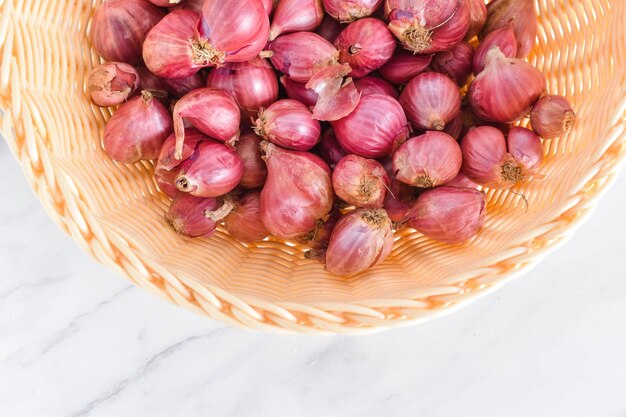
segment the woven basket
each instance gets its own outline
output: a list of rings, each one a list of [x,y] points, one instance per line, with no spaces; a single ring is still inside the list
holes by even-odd
[[[100,138],[110,111],[92,106],[84,92],[88,73],[99,59],[88,42],[90,18],[100,0],[0,0],[0,87],[1,131],[51,218],[90,255],[143,288],[181,306],[232,325],[264,331],[295,333],[362,333],[419,322],[455,310],[527,270],[569,238],[613,180],[626,153],[626,0],[539,0],[540,40],[530,60],[547,74],[550,93],[565,95],[571,100],[580,118],[574,131],[566,137],[546,142],[547,161],[541,172],[547,179],[525,182],[513,192],[489,192],[489,214],[484,231],[470,245],[448,246],[432,241],[409,229],[398,234],[392,256],[382,265],[350,279],[328,275],[319,263],[304,259],[302,247],[275,241],[243,246],[221,231],[211,240],[189,240],[176,235],[163,220],[169,201],[157,191],[149,163],[123,167],[114,163],[103,153]],[[519,194],[528,196],[528,210]]]

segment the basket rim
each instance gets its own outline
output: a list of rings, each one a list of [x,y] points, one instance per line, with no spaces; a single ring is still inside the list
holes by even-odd
[[[13,96],[12,91],[21,91],[15,76],[8,94],[0,93],[0,131],[25,174],[28,183],[53,221],[78,244],[84,252],[137,285],[175,304],[224,323],[242,328],[274,333],[345,334],[366,334],[397,327],[412,325],[451,313],[488,294],[532,269],[549,254],[563,246],[589,217],[601,197],[612,185],[621,171],[626,157],[626,98],[615,111],[615,125],[611,127],[605,150],[591,166],[599,168],[593,176],[559,204],[561,214],[545,222],[554,226],[541,230],[525,244],[527,251],[516,251],[502,257],[492,269],[478,277],[471,277],[456,284],[413,291],[405,297],[386,300],[363,300],[353,303],[340,303],[306,304],[294,302],[269,302],[245,295],[239,296],[225,290],[181,276],[175,276],[164,270],[157,271],[159,285],[141,275],[135,265],[147,266],[142,253],[129,247],[123,240],[110,236],[101,245],[125,254],[132,253],[133,259],[127,259],[124,265],[87,242],[76,223],[77,219],[72,210],[66,210],[65,206],[72,204],[71,195],[67,195],[54,183],[59,174],[52,165],[41,163],[41,155],[50,153],[42,143],[22,126],[29,114],[13,115],[13,100],[21,101],[21,96]],[[0,67],[0,82],[4,74],[17,73],[17,64],[11,56],[7,68]],[[8,36],[2,36],[2,25],[0,21],[0,50],[4,49]],[[580,196],[576,204],[565,207],[565,202]],[[32,164],[31,151],[37,152],[37,163]],[[90,230],[89,219],[80,218]],[[92,236],[91,240],[99,240],[100,236]],[[0,55],[0,65],[6,63]],[[126,250],[115,249],[126,245]]]

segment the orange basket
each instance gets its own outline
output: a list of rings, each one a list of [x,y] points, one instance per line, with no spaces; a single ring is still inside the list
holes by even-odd
[[[380,266],[352,278],[329,275],[320,263],[304,259],[302,247],[278,240],[243,246],[221,231],[211,240],[191,240],[176,235],[162,219],[170,201],[157,190],[149,163],[128,166],[116,165],[103,153],[101,134],[111,112],[93,106],[84,92],[89,72],[100,60],[88,41],[91,15],[101,0],[0,0],[0,87],[1,131],[51,218],[90,255],[139,286],[185,308],[236,326],[270,332],[357,334],[420,322],[453,311],[526,271],[568,239],[586,217],[617,174],[626,153],[626,0],[538,0],[539,42],[529,60],[547,74],[549,93],[568,96],[580,118],[574,130],[566,137],[545,142],[547,160],[541,171],[546,179],[525,182],[513,191],[488,191],[489,213],[484,231],[470,244],[453,247],[434,242],[409,229],[398,233],[393,254]],[[528,197],[528,212],[521,196]]]

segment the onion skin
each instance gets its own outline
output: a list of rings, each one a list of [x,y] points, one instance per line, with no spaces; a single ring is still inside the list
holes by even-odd
[[[225,221],[225,227],[234,239],[242,243],[250,243],[260,241],[267,237],[269,233],[263,224],[260,213],[260,192],[256,191],[252,191],[247,193],[235,202],[235,209],[228,216]]]
[[[533,107],[530,114],[530,120],[534,131],[540,136],[546,139],[556,138],[568,133],[576,122],[576,116],[569,102],[564,97],[552,95],[547,95],[538,100]]]
[[[355,78],[361,78],[380,68],[392,57],[396,47],[396,42],[384,23],[378,19],[372,18],[364,18],[350,24],[343,30],[334,43],[339,52],[339,61],[345,64],[349,64],[352,70],[348,75]]]
[[[88,88],[92,101],[97,105],[103,107],[115,106],[123,103],[138,89],[140,82],[140,78],[139,74],[135,68],[125,63],[117,62],[112,62],[99,65],[92,70],[89,77]]]
[[[513,127],[508,134],[507,139],[507,145],[509,153],[517,162],[522,169],[522,175],[529,176],[536,173],[544,158],[544,150],[543,145],[539,137],[531,130],[519,127]]]
[[[444,75],[433,72],[421,73],[410,81],[400,96],[400,102],[405,111],[408,118],[414,128],[426,130],[444,130],[447,124],[460,114],[461,108],[461,95],[458,86],[449,78]]]
[[[338,58],[338,52],[330,42],[315,33],[307,32],[299,32],[281,36],[270,43],[269,50],[273,53],[271,60],[274,67],[294,81],[302,83],[307,83],[319,69],[337,62]]]
[[[335,208],[331,213],[326,220],[320,220],[313,230],[296,238],[295,241],[300,244],[307,245],[313,249],[304,255],[309,259],[318,258],[321,251],[323,254],[328,246],[334,228],[342,215],[341,211],[339,209]]]
[[[384,0],[323,0],[324,6],[327,13],[339,22],[346,23],[353,22],[357,20],[371,16],[382,6]]]
[[[539,99],[546,87],[546,80],[543,74],[533,66],[524,61],[513,58],[506,58],[498,48],[492,48],[487,55],[487,63],[485,68],[473,81],[468,92],[468,96],[473,112],[480,118],[489,122],[512,123],[519,119],[528,113],[532,105]]]
[[[288,77],[284,76],[281,79],[281,83],[284,87],[288,97],[291,99],[299,101],[309,107],[314,107],[317,103],[319,96],[314,90],[306,87],[306,84],[295,82]]]
[[[409,216],[408,225],[430,238],[440,242],[452,245],[465,243],[476,236],[483,227],[486,215],[486,200],[484,194],[474,189],[449,187],[441,187],[424,192],[417,200]]]
[[[318,152],[317,152],[332,169],[334,169],[339,161],[345,156],[347,155],[346,151],[340,145],[337,140],[333,130],[330,127],[323,135],[320,143],[318,147]]]
[[[423,135],[410,139],[397,149],[393,157],[393,168],[397,179],[405,184],[421,188],[433,188],[452,180],[459,174],[462,164],[462,152],[456,140],[446,133],[430,131]]]
[[[256,135],[252,133],[242,134],[238,142],[236,151],[243,163],[244,167],[244,172],[241,180],[239,186],[244,189],[251,190],[262,188],[265,183],[267,176],[267,168],[265,163],[262,158],[260,147],[261,139]]]
[[[201,141],[197,146],[194,154],[187,163],[183,164],[176,179],[176,185],[179,191],[198,197],[219,197],[227,194],[235,189],[243,176],[244,167],[241,159],[236,152],[222,143],[211,140]]]
[[[334,197],[330,170],[325,162],[317,156],[310,153],[284,150],[268,142],[263,142],[261,146],[268,166],[268,178],[261,194],[261,215],[264,225],[272,235],[285,239],[292,239],[309,232],[315,228],[319,220],[325,217],[332,210]]]
[[[436,71],[447,76],[457,83],[458,87],[466,85],[469,77],[472,73],[473,67],[474,48],[467,42],[461,42],[454,46],[451,50],[442,52],[436,54],[432,62],[432,68]]]
[[[223,203],[220,199],[212,198],[200,198],[185,194],[180,194],[174,200],[170,206],[169,210],[165,217],[168,224],[170,224],[176,232],[184,236],[195,238],[208,238],[212,236],[217,228],[218,222],[207,217],[205,213],[219,210]]]
[[[313,111],[313,117],[318,120],[323,121],[333,121],[338,120],[352,113],[358,104],[361,98],[361,94],[358,90],[353,82],[352,78],[346,78],[351,70],[350,66],[346,64],[332,64],[316,72],[316,73],[305,86],[312,89],[319,95]]]
[[[403,110],[398,101],[387,95],[377,94],[362,96],[360,103],[349,116],[331,123],[341,147],[350,153],[367,158],[381,158],[390,154],[409,137],[409,125]]]
[[[486,19],[488,14],[486,5],[484,0],[468,0],[469,5],[470,9],[470,25],[464,40],[468,41],[472,39],[481,32],[485,25]]]
[[[266,109],[259,111],[259,117],[255,123],[255,132],[261,137],[270,142],[283,148],[299,151],[307,151],[313,148],[319,141],[321,134],[321,127],[319,122],[313,118],[311,111],[303,104],[295,100],[285,99],[276,102]]]
[[[248,120],[257,115],[260,108],[268,107],[278,99],[279,92],[278,81],[275,72],[268,62],[260,58],[256,58],[248,62],[228,64],[220,68],[214,69],[207,77],[207,87],[215,88],[224,90],[232,95],[235,99],[242,113],[243,120]]]
[[[398,101],[399,95],[393,86],[383,79],[371,76],[367,76],[357,80],[353,82],[362,96],[372,94],[383,94],[388,95]]]
[[[433,54],[414,54],[408,51],[401,49],[397,49],[391,59],[384,65],[380,69],[380,73],[385,79],[393,84],[399,85],[408,83],[413,78],[427,69],[431,63],[433,58]]]
[[[148,33],[165,15],[161,9],[144,0],[106,0],[95,11],[92,23],[91,38],[92,43],[98,54],[107,61],[116,62],[123,62],[134,65],[140,62],[142,57],[142,45]]]
[[[326,255],[326,271],[338,275],[352,275],[357,274],[375,266],[386,259],[392,251],[394,242],[391,222],[384,210],[357,209],[357,210],[343,216],[338,222],[333,231]]]
[[[225,91],[211,88],[205,88],[192,91],[177,102],[174,108],[174,126],[177,138],[177,153],[180,150],[185,139],[185,121],[190,123],[201,132],[210,137],[219,141],[224,142],[232,146],[239,139],[239,127],[241,119],[239,108],[234,98]]]
[[[133,164],[143,160],[153,160],[158,158],[162,145],[173,130],[171,117],[168,111],[161,102],[153,98],[151,93],[144,91],[141,96],[134,97],[120,107],[111,118],[105,127],[103,141],[105,151],[115,161],[127,164]]]
[[[517,56],[517,42],[513,31],[509,26],[497,29],[487,35],[479,45],[473,57],[473,72],[477,75],[485,68],[487,59],[487,53],[493,48],[498,48],[506,57],[513,58]]]
[[[337,196],[347,203],[360,208],[379,209],[383,207],[390,181],[388,176],[383,166],[378,162],[372,159],[363,158],[356,155],[347,155],[339,161],[332,175],[333,187]]]
[[[517,42],[517,58],[524,58],[529,55],[536,42],[538,27],[537,15],[535,10],[534,3],[529,1],[509,0],[494,0],[487,5],[488,15],[484,28],[480,35],[481,39],[495,30],[504,27],[509,26],[513,29]]]
[[[324,9],[322,4],[322,0],[281,0],[278,4],[276,8],[270,29],[269,40],[272,41],[282,34],[306,31],[313,31],[321,24],[324,17]]]

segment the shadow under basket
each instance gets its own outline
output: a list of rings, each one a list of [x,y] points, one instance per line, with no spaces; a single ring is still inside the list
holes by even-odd
[[[269,332],[359,334],[418,322],[453,311],[526,271],[571,236],[618,173],[626,151],[626,0],[538,0],[539,22],[538,43],[529,60],[547,75],[549,93],[567,96],[580,118],[568,136],[545,142],[546,161],[540,171],[546,179],[525,181],[512,191],[488,191],[489,213],[484,230],[470,244],[447,247],[408,229],[397,233],[393,253],[383,264],[352,278],[329,275],[320,263],[304,259],[304,248],[276,240],[250,245],[239,244],[221,230],[209,241],[181,238],[162,220],[170,201],[156,189],[151,163],[125,166],[114,163],[102,151],[101,134],[111,111],[93,106],[84,92],[88,74],[99,59],[88,40],[91,15],[101,0],[87,1],[0,0],[0,85],[1,131],[50,217],[88,253],[104,265],[132,280],[135,284],[185,308],[232,325]],[[528,198],[527,208],[522,195]]]

